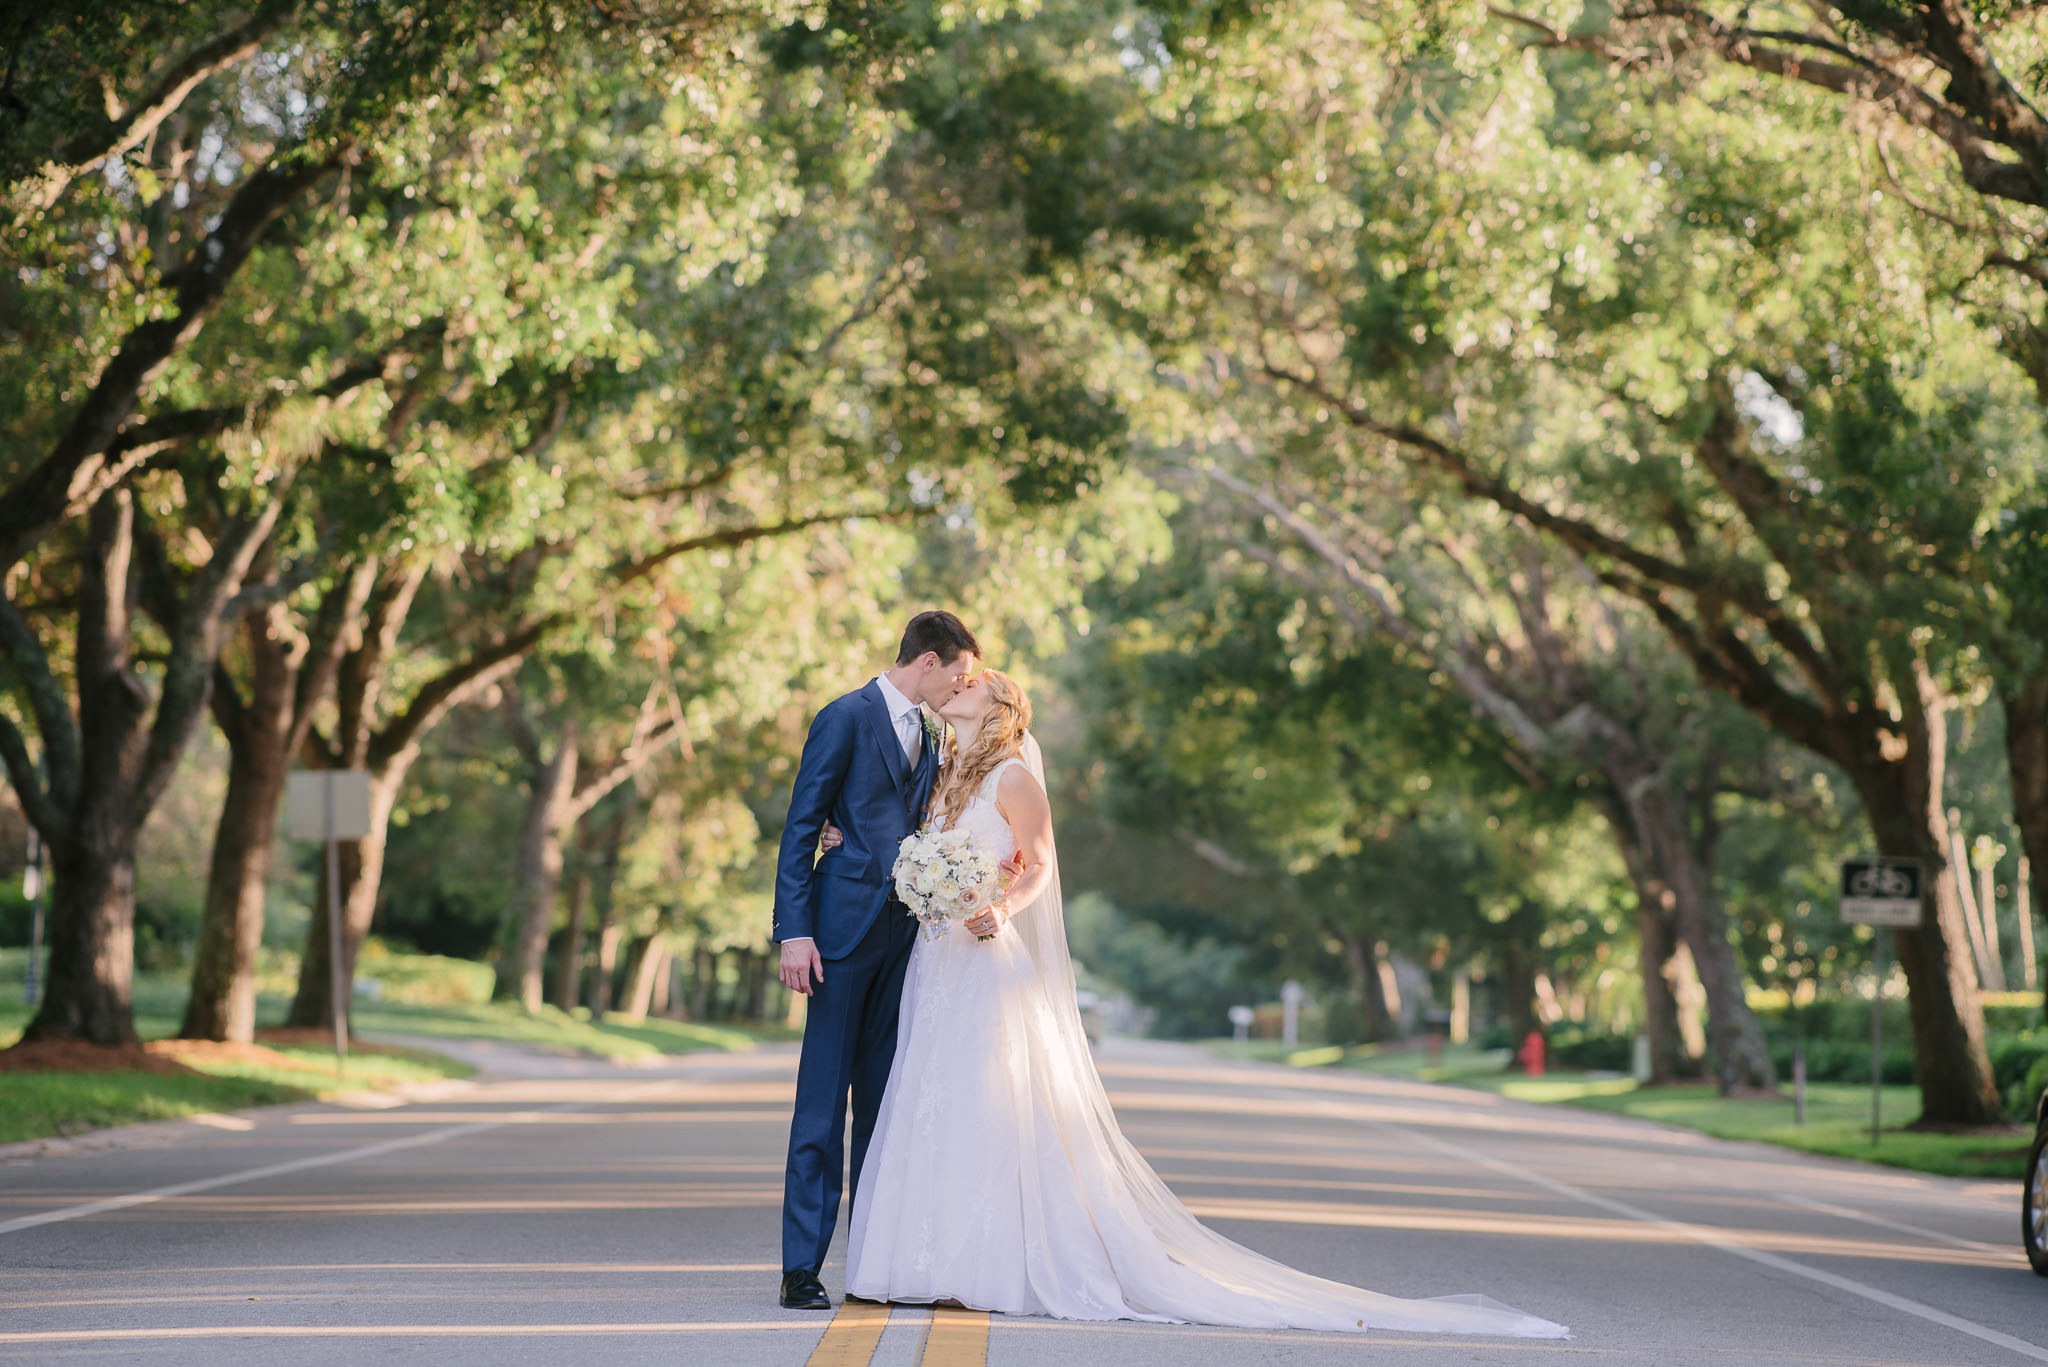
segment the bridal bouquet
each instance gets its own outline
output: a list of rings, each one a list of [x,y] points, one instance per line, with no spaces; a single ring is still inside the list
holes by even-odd
[[[928,826],[904,839],[892,870],[897,892],[923,927],[926,938],[934,940],[945,934],[951,921],[967,919],[995,898],[1005,885],[997,857],[964,829],[937,830]]]

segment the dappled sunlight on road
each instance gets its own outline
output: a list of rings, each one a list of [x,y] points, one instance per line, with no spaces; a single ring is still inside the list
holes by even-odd
[[[256,1197],[206,1196],[183,1197],[163,1204],[183,1218],[231,1221],[307,1215],[344,1216],[446,1215],[453,1213],[672,1210],[746,1206],[779,1207],[783,1192],[782,1185],[694,1183],[686,1187],[600,1187],[585,1195],[538,1197],[524,1184],[501,1195],[473,1194],[458,1198],[430,1198],[330,1196]],[[117,1212],[104,1218],[118,1220],[125,1217]]]
[[[662,1262],[658,1263],[541,1261],[497,1262],[388,1262],[366,1261],[342,1263],[285,1263],[250,1265],[180,1266],[173,1270],[180,1276],[239,1273],[415,1271],[571,1274],[648,1273],[652,1274],[753,1273],[781,1270],[778,1262]],[[74,1277],[76,1269],[0,1269],[0,1283],[19,1277]]]
[[[369,1112],[328,1115],[296,1115],[290,1118],[292,1125],[354,1127],[382,1125],[451,1124],[478,1122],[512,1125],[583,1126],[640,1123],[672,1123],[698,1121],[787,1121],[789,1111],[785,1109],[727,1109],[644,1111],[585,1111],[547,1112],[522,1110],[412,1111]]]
[[[0,1332],[0,1345],[114,1342],[216,1338],[412,1338],[566,1336],[624,1336],[783,1331],[816,1334],[822,1326],[814,1319],[727,1321],[670,1321],[650,1323],[493,1323],[413,1325],[367,1324],[191,1326],[133,1329],[104,1329],[19,1332]]]
[[[1206,1184],[1379,1193],[1391,1195],[1431,1196],[1465,1200],[1524,1202],[1539,1202],[1554,1199],[1542,1192],[1516,1191],[1343,1180],[1276,1177],[1265,1173],[1255,1175],[1191,1174],[1162,1171],[1159,1175],[1170,1184]],[[1162,1151],[1147,1151],[1149,1158],[1163,1157]]]
[[[1197,1196],[1183,1199],[1190,1210],[1204,1219],[1233,1219],[1481,1235],[1491,1238],[1532,1238],[1634,1244],[1685,1245],[1691,1240],[1680,1230],[1635,1221],[1594,1217],[1477,1214],[1422,1207],[1321,1203]],[[1989,1253],[1953,1246],[1907,1244],[1716,1225],[1715,1233],[1743,1246],[1776,1252],[1972,1267],[2022,1268],[2025,1262],[2018,1252]]]
[[[1595,1139],[1612,1144],[1616,1137],[1614,1127],[1595,1120],[1579,1121],[1568,1115],[1545,1114],[1550,1109],[1493,1113],[1447,1107],[1320,1099],[1297,1100],[1279,1096],[1235,1090],[1227,1093],[1114,1091],[1109,1096],[1117,1112],[1159,1111],[1315,1119],[1335,1119],[1508,1133],[1556,1138]],[[1662,1131],[1651,1137],[1662,1139]]]

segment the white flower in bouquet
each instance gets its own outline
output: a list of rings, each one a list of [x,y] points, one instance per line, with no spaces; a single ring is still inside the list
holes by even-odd
[[[945,934],[952,921],[966,920],[999,895],[1006,883],[997,856],[962,829],[936,830],[929,825],[903,840],[892,871],[899,895],[919,921],[928,939],[936,939]]]

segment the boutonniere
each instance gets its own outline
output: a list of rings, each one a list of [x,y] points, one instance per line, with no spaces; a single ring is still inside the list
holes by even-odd
[[[940,764],[945,762],[943,744],[945,733],[945,724],[932,713],[921,708],[920,715],[928,743],[932,746]]]

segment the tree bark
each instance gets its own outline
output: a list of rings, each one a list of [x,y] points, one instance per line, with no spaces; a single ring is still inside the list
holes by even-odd
[[[1677,942],[1668,889],[1655,877],[1620,794],[1608,789],[1602,796],[1602,809],[1635,891],[1640,970],[1644,1002],[1644,1033],[1649,1041],[1651,1084],[1665,1084],[1696,1072],[1682,1040],[1677,999],[1670,976]]]
[[[274,727],[278,719],[267,716],[252,725],[270,734],[244,736],[240,745],[231,742],[229,778],[213,846],[190,995],[179,1033],[182,1038],[244,1042],[253,1041],[256,1021],[255,975],[261,942],[275,823],[291,759]]]
[[[11,722],[0,722],[9,773],[52,853],[52,955],[47,993],[23,1039],[81,1038],[101,1045],[132,1042],[132,963],[136,844],[143,825],[196,731],[206,707],[222,616],[281,507],[282,484],[264,510],[235,523],[215,541],[209,563],[181,586],[166,580],[150,587],[171,606],[164,626],[170,642],[154,697],[133,666],[133,608],[141,586],[134,561],[138,532],[132,496],[120,489],[97,502],[88,516],[78,600],[74,669],[78,711],[74,722],[42,654],[10,603],[4,609],[9,659],[31,692],[54,768],[48,792],[20,765],[24,751]]]
[[[648,1014],[654,996],[657,976],[667,971],[669,952],[664,937],[658,932],[637,942],[630,956],[625,996],[620,1013],[632,1019],[644,1019]]]
[[[1360,1037],[1363,1042],[1376,1043],[1391,1038],[1395,1032],[1383,990],[1376,953],[1372,944],[1361,937],[1332,927],[1344,949],[1346,960],[1354,985],[1360,996]]]
[[[614,918],[617,877],[627,822],[626,812],[620,812],[605,828],[602,844],[604,852],[594,891],[596,905],[597,963],[591,993],[591,1010],[599,1020],[610,1011],[620,929]]]
[[[280,602],[244,620],[243,641],[249,664],[249,694],[245,702],[225,672],[218,679],[210,702],[231,754],[229,782],[212,852],[191,993],[180,1033],[181,1037],[246,1042],[254,1038],[255,978],[278,817],[292,763],[304,744],[315,710],[331,691],[348,636],[365,606],[377,570],[373,560],[357,564],[327,591],[301,649],[294,649],[289,610]]]
[[[52,208],[75,178],[142,144],[200,83],[209,77],[250,57],[290,16],[293,7],[282,0],[268,0],[234,28],[205,41],[159,71],[152,84],[117,114],[111,112],[102,125],[89,129],[58,148],[31,174],[7,190],[3,202],[12,216],[21,217]]]
[[[391,813],[416,751],[370,775],[370,821],[367,835],[360,840],[339,842],[338,859],[342,901],[343,983],[353,984],[353,967],[370,928],[379,895]],[[334,1017],[332,958],[328,927],[331,910],[323,876],[310,919],[296,994],[286,1023],[296,1028],[332,1029]]]
[[[559,958],[555,998],[556,1006],[565,1012],[572,1012],[581,1002],[582,959],[585,921],[590,881],[589,872],[580,858],[570,878],[568,893],[568,917]]]
[[[487,640],[421,686],[403,708],[379,726],[376,715],[385,681],[384,672],[425,571],[424,563],[395,567],[368,594],[369,604],[360,640],[339,662],[335,700],[338,719],[333,738],[324,742],[309,737],[307,744],[317,767],[367,769],[370,774],[370,833],[361,841],[341,843],[339,863],[342,886],[344,962],[351,970],[378,903],[390,814],[426,735],[451,711],[514,667],[548,630],[551,618],[525,624],[505,635]],[[288,1023],[296,1027],[332,1028],[333,1013],[327,897],[323,881],[308,928],[297,990]]]
[[[748,951],[749,973],[749,987],[746,1016],[749,1021],[761,1020],[766,1014],[767,991],[770,978],[767,955],[759,951]]]
[[[689,1012],[694,1019],[709,1020],[714,1017],[716,994],[716,958],[700,941],[692,950],[692,965]]]
[[[1669,910],[1658,903],[1653,892],[1639,885],[1637,915],[1645,1012],[1644,1032],[1649,1041],[1651,1084],[1662,1084],[1698,1075],[1700,1062],[1689,1055],[1681,1031],[1678,999],[1670,976],[1678,941]]]
[[[1527,1035],[1539,1029],[1535,985],[1536,963],[1532,949],[1517,939],[1502,945],[1498,975],[1502,986],[1510,1036],[1510,1048],[1517,1053],[1511,1056],[1510,1071],[1524,1067],[1517,1056]]]
[[[506,915],[513,936],[500,965],[493,993],[495,1000],[515,1000],[528,1011],[538,1011],[543,1003],[543,974],[548,933],[559,893],[563,858],[563,837],[577,785],[579,762],[577,727],[568,722],[554,754],[533,775],[520,835],[515,881]]]
[[[2012,789],[2014,815],[2026,859],[2033,870],[2048,869],[2048,805],[2048,676],[2035,674],[2002,691],[2001,700],[2005,716],[2007,757]],[[2021,904],[2017,910],[2023,919],[2036,916],[2035,907]],[[2029,968],[2039,981],[2037,964]]]
[[[78,1039],[101,1045],[134,1044],[132,989],[135,860],[132,833],[123,839],[123,821],[96,822],[98,836],[51,846],[50,958],[43,1005],[25,1032],[23,1040]]]
[[[347,157],[347,148],[337,147],[316,158],[297,146],[279,150],[270,162],[245,178],[205,239],[198,243],[184,265],[163,278],[173,294],[168,306],[135,325],[102,368],[71,422],[46,457],[23,474],[0,498],[0,571],[16,565],[60,522],[91,507],[119,482],[148,451],[137,447],[112,460],[108,456],[153,379],[195,337],[225,296],[228,285],[278,216]]]
[[[1776,1077],[1762,1030],[1747,1002],[1744,978],[1711,877],[1696,854],[1685,798],[1662,776],[1636,780],[1624,797],[1647,847],[1654,891],[1671,910],[1674,928],[1690,952],[1707,1000],[1709,1051],[1716,1082],[1723,1096],[1775,1091]]]
[[[1924,871],[1921,925],[1892,931],[1897,960],[1907,979],[1924,1124],[1992,1125],[2003,1121],[2003,1106],[1989,1062],[1978,982],[1959,896],[1948,866],[1949,830],[1941,796],[1946,756],[1946,720],[1939,700],[1925,694],[1913,711],[1918,724],[1909,723],[1910,738],[1904,756],[1894,761],[1849,768],[1881,855],[1918,859]]]

